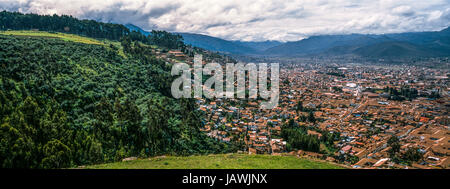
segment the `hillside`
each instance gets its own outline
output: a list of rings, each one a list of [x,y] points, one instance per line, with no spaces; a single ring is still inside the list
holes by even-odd
[[[293,156],[282,156],[260,155],[229,154],[228,154],[216,154],[218,155],[198,156],[179,157],[173,156],[163,156],[147,159],[143,159],[121,162],[88,166],[83,167],[89,169],[343,169],[344,167],[331,163],[306,159],[300,158]]]
[[[275,41],[252,42],[232,41],[226,40],[219,38],[206,35],[190,33],[174,33],[181,35],[183,38],[184,43],[190,45],[211,51],[224,53],[225,54],[239,54],[243,55],[248,54],[257,54],[267,49],[281,44],[281,42]],[[131,31],[135,31],[147,36],[151,35],[151,32],[142,29],[132,24],[126,24],[125,26]]]
[[[226,40],[219,38],[205,35],[188,33],[177,33],[184,37],[184,42],[193,46],[199,47],[207,50],[220,52],[225,54],[246,55],[255,55],[260,54],[264,51],[268,49],[279,45],[284,43],[277,41],[266,41],[256,42],[248,41],[250,42],[244,41],[232,41]]]
[[[406,33],[379,35],[364,35],[360,34],[342,35],[335,35],[313,36],[300,41],[290,42],[267,49],[263,54],[274,56],[286,56],[290,57],[301,56],[328,55],[338,56],[351,54],[366,57],[385,58],[390,57],[394,58],[409,57],[425,57],[450,56],[450,37],[448,29],[437,32],[424,32]]]
[[[131,31],[136,31],[141,33],[146,36],[150,35],[152,33],[147,31],[146,31],[140,28],[139,27],[132,24],[126,24],[125,27],[126,27]]]
[[[276,41],[272,41],[268,40],[269,41],[252,42],[254,41],[233,41],[233,42],[242,46],[245,46],[253,49],[257,51],[261,52],[273,47],[283,44],[283,42]]]
[[[231,41],[205,35],[188,33],[177,33],[182,36],[185,43],[190,45],[217,52],[234,55],[243,59],[249,59],[243,56],[258,57],[262,56],[267,57],[291,57],[314,56],[336,56],[355,55],[363,57],[378,58],[393,58],[416,57],[431,57],[450,56],[450,27],[443,30],[435,32],[417,32],[399,33],[379,35],[368,34],[329,35],[312,36],[302,40],[283,43],[278,41],[247,42],[241,41]],[[139,32],[145,35],[149,35],[149,33],[133,25],[126,25],[130,30]]]
[[[358,46],[376,43],[377,41],[384,40],[383,38],[373,37],[365,35],[354,34],[352,35],[339,35],[319,36],[315,36],[299,41],[293,42],[289,42],[266,50],[264,53],[272,55],[297,56],[301,55],[316,54],[321,53],[333,47],[346,46]]]
[[[391,57],[424,57],[433,56],[437,55],[437,52],[433,52],[431,49],[427,48],[417,45],[405,42],[399,42],[393,41],[395,42],[385,42],[359,48],[351,52],[366,57],[386,58]]]
[[[208,50],[213,51],[215,51],[228,54],[228,53],[235,54],[253,54],[257,53],[257,51],[247,46],[246,46],[229,41],[218,38],[205,35],[198,34],[184,33],[177,33],[180,34],[183,38],[185,43],[188,44]]]
[[[147,157],[163,154],[178,154],[183,155],[227,152],[229,150],[228,145],[214,141],[200,131],[201,124],[195,103],[188,99],[174,99],[170,93],[170,84],[173,79],[170,73],[171,65],[155,56],[153,47],[142,42],[133,40],[127,35],[120,42],[96,39],[69,34],[37,31],[0,31],[0,57],[1,61],[0,80],[0,136],[2,141],[0,145],[0,168],[56,168],[115,161],[131,156]],[[161,39],[166,39],[166,33],[161,33]]]
[[[105,45],[106,44],[98,40],[91,38],[79,36],[78,35],[68,34],[56,32],[33,31],[21,30],[23,31],[12,31],[8,30],[10,31],[0,31],[1,36],[2,35],[7,35],[20,37],[39,38],[49,38],[62,39],[60,40],[75,42],[87,44],[101,45]]]
[[[18,12],[14,12],[0,11],[0,30],[34,30],[58,32],[67,33],[91,37],[96,38],[101,38],[113,40],[118,40],[125,35],[129,34],[130,31],[124,26],[119,24],[115,24],[107,23],[97,22],[93,20],[80,20],[71,16],[65,15],[60,16],[56,15],[51,16],[49,15],[23,14]]]

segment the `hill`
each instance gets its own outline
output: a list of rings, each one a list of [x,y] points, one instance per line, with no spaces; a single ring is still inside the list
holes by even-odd
[[[48,31],[66,33],[73,34],[95,38],[101,38],[113,40],[118,40],[125,35],[129,34],[130,31],[124,26],[119,24],[115,24],[98,22],[93,20],[80,20],[71,16],[67,15],[52,15],[24,14],[18,12],[14,12],[0,11],[0,30],[33,30]]]
[[[346,47],[361,46],[366,45],[373,44],[379,41],[383,41],[387,40],[383,37],[365,35],[355,34],[350,35],[335,35],[317,36],[313,36],[309,38],[300,41],[290,42],[277,46],[267,49],[264,53],[268,55],[298,56],[305,55],[318,54],[323,52],[334,47]]]
[[[193,46],[202,48],[210,51],[214,51],[229,54],[229,53],[234,54],[254,54],[258,51],[250,47],[229,41],[218,38],[205,35],[198,34],[184,33],[177,33],[180,34],[183,38],[185,43]]]
[[[266,50],[261,54],[275,56],[286,56],[291,57],[302,56],[331,55],[335,56],[352,54],[366,57],[383,58],[392,57],[390,58],[413,57],[427,57],[450,56],[450,37],[448,28],[439,32],[424,32],[406,33],[379,35],[364,35],[360,34],[313,36],[300,41],[290,42],[273,47]]]
[[[218,155],[198,156],[179,157],[173,156],[168,156],[156,157],[148,159],[142,159],[122,162],[94,165],[83,167],[89,169],[343,169],[343,166],[338,165],[327,162],[317,161],[289,156],[254,155],[234,154],[216,154]]]
[[[242,46],[245,46],[253,49],[259,52],[261,52],[273,47],[283,44],[283,42],[276,41],[272,41],[268,40],[268,41],[255,42],[251,41],[233,41],[233,42]]]
[[[367,46],[359,48],[354,50],[353,53],[366,57],[384,58],[395,57],[421,57],[438,56],[437,52],[434,52],[428,48],[406,42],[396,41],[390,42],[385,42]]]
[[[66,41],[76,42],[81,43],[88,44],[101,45],[105,45],[104,43],[98,40],[91,38],[79,36],[78,35],[68,34],[56,32],[35,31],[30,31],[25,30],[21,31],[0,31],[0,35],[5,35],[16,36],[34,38],[57,38]]]
[[[249,42],[241,41],[232,41],[226,40],[219,38],[206,35],[190,33],[174,33],[181,35],[183,38],[184,43],[211,51],[221,52],[227,54],[237,54],[241,55],[252,54],[257,54],[269,48],[282,44],[282,42],[276,41]],[[126,24],[125,26],[131,31],[135,31],[147,36],[151,35],[151,32],[146,31],[132,24]]]
[[[193,46],[199,47],[207,50],[219,52],[227,54],[244,55],[257,55],[270,48],[284,43],[277,41],[264,41],[260,42],[232,41],[226,40],[219,38],[206,35],[187,33],[177,33],[184,37],[184,42]]]
[[[283,43],[278,41],[246,42],[242,41],[230,41],[205,35],[188,33],[178,33],[183,37],[183,41],[187,44],[208,50],[227,54],[231,54],[241,58],[247,56],[258,57],[262,56],[267,57],[291,57],[314,56],[334,56],[355,55],[364,57],[379,58],[429,57],[450,56],[450,27],[443,30],[435,32],[412,32],[380,35],[366,34],[332,35],[328,35],[312,36],[303,40]],[[147,36],[147,32],[135,26],[127,26],[133,31],[138,31]]]
[[[127,27],[130,31],[134,31],[139,32],[146,36],[148,36],[152,33],[147,31],[146,31],[137,26],[136,26],[132,24],[126,24],[125,27]]]
[[[11,13],[3,11],[0,15],[2,20],[12,21],[0,23],[0,78],[0,168],[59,168],[106,162],[114,162],[130,156],[148,157],[164,154],[186,155],[195,154],[222,153],[232,151],[230,145],[213,140],[200,131],[202,124],[196,103],[190,99],[174,99],[170,91],[173,78],[170,73],[172,64],[161,58],[157,52],[163,53],[170,49],[180,49],[184,52],[191,53],[181,40],[180,36],[162,31],[153,31],[151,36],[145,36],[137,32],[131,32],[122,25],[107,24],[89,20],[78,20],[69,16],[44,16],[32,14]],[[24,24],[31,21],[37,21],[31,25]],[[91,30],[82,30],[88,26]],[[108,33],[111,29],[115,34]]]

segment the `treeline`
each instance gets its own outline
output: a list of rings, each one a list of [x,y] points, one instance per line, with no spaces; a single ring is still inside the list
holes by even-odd
[[[155,45],[166,48],[166,49],[162,49],[166,51],[167,51],[167,49],[179,49],[184,52],[185,50],[186,52],[186,45],[184,44],[182,36],[177,34],[172,34],[168,32],[164,31],[159,31],[153,30],[150,35],[146,36],[136,31],[132,31],[130,34],[123,37],[120,40],[124,46],[124,47],[129,49],[132,42],[133,41],[141,42],[144,44]]]
[[[35,30],[67,33],[85,36],[88,37],[100,39],[119,40],[125,37],[135,41],[139,41],[151,45],[156,45],[171,49],[181,49],[185,47],[182,36],[177,34],[173,34],[165,31],[157,31],[153,30],[150,35],[147,36],[136,31],[131,31],[126,27],[124,25],[99,22],[92,20],[80,20],[71,16],[65,15],[60,16],[55,14],[53,15],[23,14],[18,12],[12,12],[2,11],[0,14],[0,30]]]
[[[421,92],[420,95],[418,91],[416,88],[412,88],[408,86],[403,86],[399,88],[400,89],[393,87],[386,87],[382,89],[378,89],[368,88],[363,91],[366,92],[370,92],[375,93],[379,91],[381,91],[387,94],[386,98],[390,100],[402,101],[407,100],[413,100],[419,97],[436,98],[440,98],[439,91],[439,90],[428,92]]]
[[[125,35],[130,33],[129,29],[122,25],[118,24],[114,24],[98,22],[93,20],[79,20],[71,16],[65,15],[58,16],[57,14],[51,15],[25,14],[17,12],[12,12],[2,11],[0,14],[0,30],[34,30],[61,32],[68,33],[86,36],[96,38],[102,38],[114,40],[118,40]]]
[[[328,75],[340,77],[344,78],[345,76],[345,74],[334,72],[327,72],[329,73],[325,73]]]
[[[202,125],[196,105],[191,99],[173,99],[170,94],[170,84],[173,79],[170,74],[171,66],[163,61],[154,57],[148,47],[132,40],[129,44],[130,48],[124,49],[125,57],[119,55],[117,46],[90,45],[46,38],[26,38],[0,35],[0,166],[4,168],[10,167],[19,168],[50,168],[69,167],[95,163],[117,161],[129,156],[145,157],[166,154],[184,155],[227,152],[235,150],[231,146],[211,139],[199,130]]]

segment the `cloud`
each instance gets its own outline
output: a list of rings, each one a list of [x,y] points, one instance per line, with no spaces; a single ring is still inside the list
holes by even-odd
[[[414,12],[410,6],[401,6],[394,8],[392,12],[395,14],[403,16],[408,16],[406,17],[413,16],[415,12]]]
[[[250,40],[254,41],[271,40],[291,41],[301,39],[312,35],[327,34],[368,33],[386,33],[415,31],[438,30],[449,26],[450,16],[450,3],[446,0],[429,0],[425,1],[407,0],[337,0],[333,1],[321,0],[312,1],[304,0],[267,0],[263,1],[257,0],[165,0],[92,0],[88,1],[70,0],[0,0],[0,9],[29,13],[50,14],[69,14],[79,18],[95,19],[100,21],[126,24],[131,23],[148,30],[155,29],[182,32],[200,33],[232,40]]]

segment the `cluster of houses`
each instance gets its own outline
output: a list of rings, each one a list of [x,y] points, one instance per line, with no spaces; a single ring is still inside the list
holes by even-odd
[[[348,68],[339,69],[318,65],[310,69],[300,66],[295,66],[284,70],[284,75],[291,85],[285,89],[285,97],[281,100],[287,103],[288,109],[294,109],[297,99],[309,106],[315,108],[315,117],[322,121],[316,125],[319,129],[341,133],[342,140],[335,143],[338,150],[335,155],[354,156],[360,160],[352,165],[357,168],[448,168],[450,164],[449,156],[450,148],[449,127],[450,119],[449,114],[450,106],[448,70],[441,70],[408,66],[378,67],[352,65]],[[409,165],[396,164],[390,157],[390,147],[387,141],[393,136],[398,137],[401,145],[400,152],[402,153],[411,148],[418,149],[422,155],[422,159]],[[403,100],[391,100],[384,89],[388,87],[400,90],[402,86],[416,89],[418,94],[416,98]],[[439,96],[431,98],[427,94],[438,92]],[[339,71],[339,75],[328,73]],[[299,98],[288,98],[293,96],[302,96]]]
[[[199,99],[200,110],[204,112],[205,118],[205,127],[203,131],[207,132],[209,136],[225,142],[233,142],[242,144],[242,150],[252,154],[280,153],[285,152],[286,142],[282,139],[277,137],[281,131],[281,119],[277,117],[276,111],[273,112],[260,110],[258,102],[248,102],[244,109],[241,104],[239,108],[232,105],[234,103],[238,104],[241,99],[217,99],[206,104],[205,99]]]
[[[335,156],[345,157],[338,163],[344,163],[355,168],[449,168],[450,164],[449,154],[450,150],[449,126],[450,94],[448,69],[435,69],[416,66],[374,66],[354,64],[333,65],[327,64],[312,64],[292,64],[282,65],[280,72],[280,99],[278,107],[268,110],[259,109],[262,100],[222,99],[197,99],[200,109],[204,114],[204,126],[203,131],[211,137],[221,141],[241,145],[241,150],[251,154],[292,154],[316,158],[325,158],[330,161],[338,161],[334,158],[326,157],[322,154],[303,151],[286,152],[286,141],[279,137],[281,132],[281,126],[291,119],[296,120],[300,126],[315,127],[319,130],[340,133],[340,140],[335,142]],[[388,140],[392,137],[398,137],[401,146],[400,154],[411,148],[418,149],[422,155],[422,159],[409,165],[396,163],[390,157]],[[394,100],[385,88],[399,89],[408,87],[416,90],[415,97],[402,100]],[[317,121],[313,123],[299,119],[305,112],[297,112],[299,102],[307,109],[312,110]],[[174,59],[192,64],[192,57],[186,57],[181,51],[170,51],[163,56],[169,59]],[[320,133],[309,130],[308,134],[321,137]],[[347,157],[356,157],[358,161],[347,161]]]

